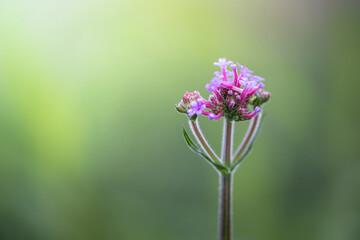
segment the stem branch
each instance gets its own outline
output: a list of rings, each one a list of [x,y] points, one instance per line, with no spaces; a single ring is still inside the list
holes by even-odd
[[[223,136],[222,153],[222,161],[227,167],[231,167],[231,159],[233,140],[233,122],[228,120],[225,117],[224,122]]]
[[[220,163],[219,159],[218,158],[211,147],[209,145],[203,135],[199,127],[197,120],[195,121],[191,121],[191,120],[189,121],[190,127],[191,129],[198,142],[211,159],[216,163]]]
[[[236,165],[237,163],[237,161],[240,160],[241,157],[245,151],[249,146],[249,145],[252,141],[252,140],[255,135],[260,124],[261,116],[263,114],[259,113],[251,120],[251,121],[247,132],[242,142],[237,150],[233,159],[233,161]]]

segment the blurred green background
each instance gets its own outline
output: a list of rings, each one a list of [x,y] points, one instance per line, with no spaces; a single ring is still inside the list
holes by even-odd
[[[0,239],[9,240],[96,240],[131,239],[168,240],[217,239],[217,174],[207,163],[188,149],[182,137],[181,129],[187,118],[172,109],[186,91],[200,90],[204,96],[208,95],[204,87],[217,69],[213,64],[221,56],[239,62],[266,79],[266,88],[274,96],[264,109],[266,117],[252,153],[240,167],[234,179],[234,240],[360,240],[360,129],[359,124],[360,6],[358,1],[324,1],[246,0],[242,1],[172,0],[76,0],[56,0],[0,1]],[[203,130],[216,150],[220,149],[221,121],[208,121],[205,117],[200,119]],[[237,124],[235,139],[239,142],[247,126],[246,122]]]

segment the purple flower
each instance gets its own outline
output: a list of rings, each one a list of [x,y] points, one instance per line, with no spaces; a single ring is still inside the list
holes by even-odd
[[[187,110],[188,116],[191,117],[196,114],[196,115],[200,115],[202,112],[206,107],[206,105],[204,104],[202,99],[198,99],[197,101],[192,101],[190,104],[191,108]]]
[[[249,75],[250,80],[256,82],[265,81],[265,79],[259,76],[255,76]]]
[[[233,77],[234,75],[234,73],[232,71],[228,70],[226,70],[226,73],[227,77]]]
[[[206,84],[206,89],[211,92],[212,92],[216,91],[219,86],[220,88],[221,80],[218,78],[216,77],[212,79],[210,83],[211,84]]]
[[[214,72],[214,75],[218,78],[222,80],[223,80],[224,76],[223,73],[222,73],[218,71]],[[233,77],[234,75],[234,73],[229,70],[225,70],[226,76],[229,77]]]
[[[249,89],[253,89],[255,88],[259,86],[262,86],[259,88],[263,88],[264,86],[264,84],[263,83],[259,83],[259,85],[257,86],[258,82],[258,81],[262,81],[258,79],[263,79],[260,77],[256,76],[254,77],[259,77],[254,79],[256,80],[254,80],[253,76],[249,76],[249,78],[245,77],[240,80],[239,83],[243,86],[244,86]],[[249,79],[250,77],[250,81]]]
[[[256,106],[258,107],[255,107],[254,111],[251,113],[250,113],[243,115],[243,118],[248,119],[250,119],[254,117],[255,116],[257,116],[255,115],[261,111],[260,107]]]
[[[244,78],[241,78],[239,82],[241,84],[239,85],[246,86],[250,83],[248,82],[250,82],[248,78],[246,77],[242,77]]]
[[[188,93],[187,91],[179,104],[175,105],[176,110],[182,113],[187,114],[191,121],[195,120],[197,116],[201,115],[208,116],[210,120],[217,120],[224,116],[229,120],[240,121],[251,119],[261,110],[260,106],[269,100],[271,94],[261,89],[264,88],[263,78],[252,74],[254,73],[246,67],[238,63],[234,64],[225,58],[219,58],[218,62],[213,64],[221,68],[221,70],[214,73],[215,76],[211,80],[205,87],[207,91],[212,92],[208,100],[203,99],[198,92]]]
[[[257,82],[253,81],[249,81],[248,78],[245,78],[245,80],[242,80],[241,79],[240,84],[244,86],[243,90],[241,94],[240,101],[243,102],[246,98],[250,98],[255,92],[264,87],[264,85],[263,83],[259,83],[257,86]]]
[[[244,66],[243,66],[238,63],[237,63],[239,67],[241,74],[241,75],[246,76],[248,76],[252,74],[254,72],[250,70],[246,67]]]
[[[229,82],[232,84],[233,84],[234,80],[234,73],[232,71],[228,70],[227,70],[224,68],[222,72],[217,72],[219,71],[214,72],[214,75],[218,78],[222,80],[222,81]]]
[[[215,113],[210,113],[208,116],[210,120],[217,120],[223,116],[223,113],[219,113],[218,115],[213,114]]]
[[[223,74],[221,72],[217,71],[215,72],[214,73],[214,74],[217,78],[222,79],[223,78]]]
[[[250,89],[249,90],[247,93],[248,97],[250,97],[254,94],[260,89],[264,87],[264,84],[263,83],[259,83],[257,86],[255,85]]]
[[[257,83],[253,81],[248,81],[246,85],[246,88],[250,89],[254,89],[255,88]]]
[[[227,83],[228,82],[232,84],[234,83],[234,73],[228,70],[226,70],[227,79]]]
[[[215,114],[214,113],[210,113],[208,116],[210,120],[214,120],[215,118]]]
[[[214,64],[214,65],[220,67],[222,69],[228,68],[226,67],[231,64],[232,64],[232,61],[227,61],[226,58],[219,58],[217,63],[216,61]]]

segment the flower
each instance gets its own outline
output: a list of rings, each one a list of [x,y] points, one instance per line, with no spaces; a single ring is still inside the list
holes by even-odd
[[[196,115],[200,115],[202,112],[206,107],[206,105],[204,104],[202,99],[198,99],[197,101],[192,101],[190,104],[191,108],[187,110],[188,116],[191,117],[196,114]]]
[[[195,120],[200,115],[208,116],[210,120],[215,120],[219,119],[223,116],[229,120],[240,121],[248,120],[252,118],[261,111],[260,106],[269,100],[271,94],[261,89],[265,86],[262,82],[266,80],[259,76],[253,75],[253,71],[244,66],[239,64],[233,64],[232,61],[227,61],[226,58],[219,58],[218,62],[213,64],[221,68],[221,72],[218,71],[214,73],[215,76],[205,87],[208,91],[212,93],[207,101],[196,91],[192,93],[186,92],[181,102],[174,107],[181,113],[186,113],[191,120]],[[231,70],[227,69],[229,65]]]
[[[254,72],[250,70],[246,67],[244,66],[243,66],[238,63],[236,64],[239,66],[240,72],[243,77],[245,76],[246,77],[250,75],[250,74]]]
[[[221,118],[221,116],[224,114],[220,113],[217,115],[213,114],[215,113],[210,113],[208,116],[210,120],[215,120]]]
[[[265,81],[265,79],[261,77],[257,76],[252,76],[251,74],[249,77],[251,81],[257,82],[264,81]]]
[[[199,92],[195,91],[193,93],[185,92],[185,93],[182,100],[181,100],[179,104],[175,105],[175,108],[178,112],[183,113],[187,113],[187,111],[190,107],[191,109],[190,103],[193,101],[198,101],[196,100],[200,98],[200,96]]]
[[[246,114],[243,116],[245,119],[250,119],[254,117],[257,113],[261,111],[260,107],[256,106],[258,107],[255,107],[254,111],[252,113]]]
[[[221,82],[220,78],[215,77],[215,78],[212,79],[210,83],[211,84],[206,84],[206,89],[211,92],[215,92],[213,91],[217,90],[218,87],[220,87]]]
[[[217,71],[215,72],[214,73],[215,77],[221,80],[232,83],[234,82],[234,73],[229,70],[224,69],[222,73]]]
[[[216,61],[214,64],[214,65],[220,67],[222,69],[226,69],[229,64],[232,64],[232,61],[227,61],[226,58],[219,58],[217,63]]]

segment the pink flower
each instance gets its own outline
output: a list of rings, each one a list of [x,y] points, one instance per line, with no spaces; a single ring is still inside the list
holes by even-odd
[[[269,100],[271,94],[262,90],[261,90],[265,85],[261,82],[266,79],[252,74],[254,73],[245,66],[238,64],[232,64],[232,61],[227,61],[226,58],[219,58],[218,62],[213,64],[221,68],[221,72],[214,72],[215,77],[206,85],[206,89],[210,92],[212,92],[208,100],[203,99],[198,92],[190,93],[186,92],[181,102],[175,107],[180,113],[185,113],[193,120],[200,115],[208,116],[210,120],[220,119],[223,116],[230,120],[241,121],[253,118],[261,110],[259,106]],[[227,69],[229,65],[231,70]],[[239,66],[239,73],[237,72]]]

